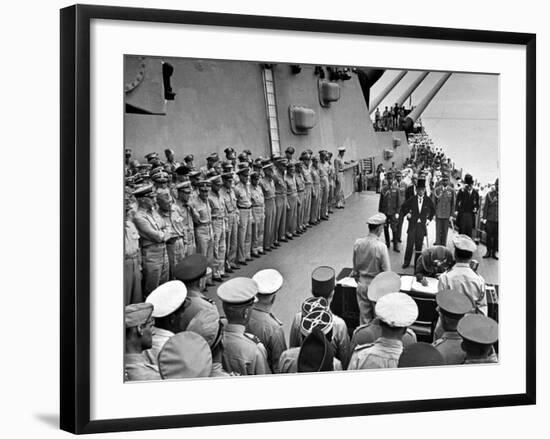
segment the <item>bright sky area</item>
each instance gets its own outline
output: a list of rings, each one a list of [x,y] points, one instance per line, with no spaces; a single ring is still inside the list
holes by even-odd
[[[422,123],[437,147],[443,147],[446,154],[454,160],[456,167],[470,173],[483,184],[493,182],[498,177],[499,143],[498,134],[499,112],[499,79],[497,75],[453,73],[428,106],[421,117]],[[379,105],[381,114],[386,106],[393,106],[397,98],[414,80],[421,72],[410,71],[403,78]],[[443,74],[438,72],[431,72],[411,95],[412,105],[417,106],[428,92]],[[387,70],[371,90],[371,102],[400,71]],[[409,108],[410,102],[408,98],[404,105]]]

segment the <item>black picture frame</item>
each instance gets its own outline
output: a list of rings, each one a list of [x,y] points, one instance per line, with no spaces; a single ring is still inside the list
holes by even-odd
[[[61,270],[60,313],[61,317],[60,424],[62,429],[76,434],[151,429],[297,420],[331,417],[342,417],[535,404],[536,398],[536,139],[536,38],[535,34],[321,20],[136,8],[76,5],[60,11],[61,150],[60,160],[61,178]],[[407,401],[265,410],[102,420],[90,420],[90,203],[90,23],[92,19],[118,20],[284,30],[454,41],[508,44],[526,46],[526,153],[530,158],[526,163],[526,336],[526,392],[506,395]]]

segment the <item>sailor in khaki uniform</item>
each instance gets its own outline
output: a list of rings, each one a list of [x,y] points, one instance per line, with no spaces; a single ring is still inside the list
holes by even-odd
[[[461,294],[457,294],[450,290],[445,290],[437,293],[436,300],[438,307],[437,309],[440,316],[443,331],[443,334],[432,344],[442,355],[446,364],[463,364],[465,357],[465,353],[462,349],[462,337],[458,334],[457,329],[458,322],[465,314],[473,312],[473,307],[471,301],[465,296]]]
[[[310,224],[314,225],[319,223],[320,219],[321,205],[320,201],[321,195],[319,158],[316,156],[311,156],[311,163],[310,174],[312,182],[312,192],[310,216]]]
[[[493,346],[498,340],[498,325],[496,321],[486,316],[479,314],[467,314],[458,322],[457,331],[463,339],[462,348],[466,353],[464,364],[494,363],[498,363],[498,358],[494,350]]]
[[[252,205],[249,180],[249,166],[245,163],[241,163],[237,173],[239,177],[239,183],[236,184],[234,189],[239,213],[237,261],[241,265],[247,265],[247,261],[251,261],[251,228],[252,214],[251,209]]]
[[[145,297],[158,286],[169,280],[169,261],[166,246],[166,241],[168,233],[163,220],[155,209],[155,202],[156,196],[151,185],[146,185],[137,189],[133,194],[138,201],[139,206],[134,218],[134,223],[139,233],[141,242],[143,275],[144,279],[143,292]]]
[[[179,321],[178,323],[180,330],[185,330],[192,319],[201,311],[205,309],[217,309],[215,303],[210,299],[203,295],[201,291],[201,280],[206,274],[208,266],[206,258],[198,253],[187,257],[178,264],[175,269],[175,275],[176,279],[182,281],[185,285],[187,289],[187,296],[183,305],[183,309],[181,313],[178,317]]]
[[[400,277],[395,272],[387,271],[378,274],[369,285],[367,295],[369,300],[375,305],[380,298],[388,294],[400,291],[401,283]],[[379,318],[377,317],[368,323],[359,326],[354,330],[351,341],[351,351],[355,350],[355,346],[373,343],[381,336],[382,332]],[[403,337],[403,345],[406,346],[417,342],[416,334],[408,327]]]
[[[217,294],[223,303],[223,308],[228,322],[224,329],[222,344],[224,345],[223,362],[224,369],[229,372],[233,372],[243,375],[258,375],[271,373],[267,360],[267,351],[257,336],[245,332],[258,291],[258,287],[255,281],[249,278],[241,277],[236,277],[225,282],[218,287]]]
[[[173,204],[173,200],[170,194],[165,192],[157,194],[158,213],[164,222],[164,225],[167,231],[166,245],[169,261],[170,279],[173,279],[173,273],[174,267],[186,256],[185,239],[185,221],[180,212]]]
[[[327,310],[328,310],[334,293],[335,283],[335,272],[331,267],[325,266],[320,266],[315,269],[312,274],[312,295],[317,298],[324,298],[327,303]],[[349,361],[350,349],[350,341],[347,326],[343,319],[332,312],[333,318],[332,342],[335,352],[335,357],[340,360],[344,369],[346,368]],[[291,325],[289,343],[289,347],[297,347],[301,345],[303,338],[303,334],[300,329],[303,318],[305,314],[299,311],[294,317]]]
[[[334,187],[336,208],[340,209],[344,209],[345,199],[343,189],[344,162],[344,156],[346,149],[345,147],[338,147],[338,156],[334,159],[335,181],[335,189]]]
[[[287,349],[287,346],[283,329],[283,324],[271,311],[276,295],[283,285],[283,278],[277,270],[271,269],[265,269],[256,273],[252,279],[257,283],[258,287],[257,301],[253,306],[251,313],[250,319],[247,325],[247,332],[251,333],[259,338],[267,350],[267,357],[268,363],[273,373],[276,373],[281,353]]]
[[[193,203],[194,211],[194,222],[195,236],[197,247],[197,253],[201,254],[207,258],[209,267],[213,268],[213,240],[212,217],[210,204],[208,198],[211,183],[206,180],[202,180],[198,183],[199,195]]]
[[[255,171],[250,174],[250,190],[252,207],[251,242],[251,255],[254,257],[258,257],[264,253],[263,243],[264,245],[265,207],[264,195],[262,188],[259,183],[261,177],[259,172]]]
[[[305,186],[304,191],[304,206],[303,221],[304,227],[311,227],[310,216],[311,218],[312,191],[312,180],[310,166],[310,156],[305,150],[301,155],[300,159],[302,163],[302,175],[304,182]]]
[[[135,212],[132,208],[130,198],[126,193],[124,198],[125,214],[124,243],[124,299],[125,305],[132,303],[138,303],[143,300],[142,293],[142,277],[141,254],[139,240],[140,236],[133,220]]]
[[[238,268],[237,261],[238,235],[239,213],[237,206],[237,201],[233,187],[234,177],[231,166],[227,165],[224,168],[224,172],[221,176],[223,181],[223,186],[220,190],[220,193],[224,201],[227,215],[226,234],[226,272],[232,273],[234,269]]]
[[[275,188],[276,217],[275,220],[275,246],[280,246],[279,242],[287,242],[286,233],[287,197],[287,189],[285,181],[285,172],[287,160],[278,156],[273,159],[276,168],[273,177]]]
[[[301,234],[306,231],[306,227],[304,224],[304,212],[305,190],[305,183],[302,171],[302,165],[303,165],[301,161],[297,161],[295,164],[295,177],[297,192],[297,224],[296,233]]]
[[[412,298],[406,294],[397,292],[385,295],[377,301],[375,309],[376,316],[380,319],[380,323],[382,331],[381,335],[373,344],[360,345],[356,347],[352,355],[348,369],[351,370],[381,368],[394,368],[398,366],[399,358],[403,350],[403,345],[402,340],[408,326],[412,325],[415,321],[418,315],[418,309],[416,304]]]
[[[145,355],[151,364],[158,365],[158,354],[168,339],[175,334],[184,330],[180,325],[181,321],[179,317],[184,310],[183,305],[187,296],[187,289],[182,281],[174,280],[165,283],[155,289],[147,298],[146,302],[151,303],[154,307],[152,317],[156,320],[153,328],[152,347],[145,352]]]
[[[286,238],[291,239],[296,235],[297,227],[297,219],[298,197],[296,180],[295,175],[295,167],[294,162],[289,162],[287,165],[287,172],[285,179],[287,194],[286,229]]]
[[[160,374],[163,380],[174,379],[209,377],[212,369],[212,358],[210,349],[206,341],[199,335],[193,332],[179,332],[167,341],[160,352],[158,357]]]
[[[222,195],[220,191],[222,184],[221,176],[217,175],[210,178],[211,190],[208,196],[208,200],[211,210],[213,237],[213,270],[212,279],[218,282],[222,282],[222,278],[228,277],[225,273],[226,247],[226,233],[227,213],[225,203]]]
[[[333,327],[333,315],[327,310],[317,309],[305,315],[302,320],[300,329],[303,339],[300,347],[293,347],[283,352],[280,358],[278,368],[280,373],[292,373],[309,371],[303,367],[304,363],[308,361],[307,356],[312,354],[310,344],[319,336],[311,334],[320,334],[320,338],[323,342],[323,351],[329,354],[331,360],[325,365],[324,370],[343,370],[341,362],[336,358],[334,358],[334,347],[331,342]],[[313,360],[310,357],[309,361]]]
[[[191,183],[189,181],[185,181],[176,184],[175,188],[177,192],[177,198],[175,206],[183,220],[182,222],[182,226],[184,230],[184,254],[187,256],[196,253],[196,244],[193,217],[197,215],[193,213],[194,207],[190,204],[190,200],[192,193]]]
[[[152,340],[154,320],[152,316],[153,308],[151,303],[140,303],[127,305],[125,308],[125,343],[124,366],[124,377],[125,381],[161,380],[158,368],[154,365],[149,363],[142,351],[152,348]]]
[[[350,276],[357,278],[357,298],[360,314],[360,324],[365,324],[371,321],[374,317],[373,306],[368,297],[368,288],[375,276],[384,271],[389,271],[391,267],[387,248],[379,238],[382,232],[386,219],[385,215],[381,213],[377,213],[367,220],[369,231],[368,235],[355,241],[353,249],[353,269]]]
[[[475,243],[469,236],[460,234],[456,236],[453,241],[455,248],[454,254],[456,262],[454,266],[448,271],[440,275],[438,283],[438,291],[451,290],[456,293],[465,295],[471,302],[476,311],[487,316],[488,309],[486,291],[486,285],[484,279],[472,269],[470,264],[473,254],[477,247]],[[441,319],[438,319],[435,330],[434,339],[438,339],[442,334]]]
[[[273,163],[268,163],[262,167],[264,176],[260,181],[259,184],[263,192],[265,209],[264,234],[263,249],[267,252],[271,251],[275,246],[274,245],[276,235],[275,226],[276,213],[275,198],[275,187],[273,179]]]
[[[436,186],[433,193],[435,201],[436,221],[436,234],[435,245],[447,246],[447,239],[449,224],[449,220],[453,213],[455,208],[455,192],[449,181],[449,175],[445,172],[443,175],[442,182]]]
[[[222,343],[223,327],[220,317],[216,309],[205,309],[197,314],[191,321],[187,327],[187,331],[196,333],[203,337],[210,347],[212,358],[212,366],[210,374],[211,377],[229,376],[230,374],[223,369],[222,361],[223,347]]]

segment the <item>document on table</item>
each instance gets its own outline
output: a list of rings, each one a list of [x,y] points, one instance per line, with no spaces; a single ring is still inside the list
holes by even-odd
[[[357,283],[355,279],[351,277],[345,277],[336,282],[339,285],[341,285],[345,287],[350,287],[355,288],[357,287]]]
[[[416,276],[401,276],[401,291],[409,291],[426,293],[431,294],[436,294],[438,285],[438,279],[429,277],[425,277],[429,285],[424,286],[416,280]]]

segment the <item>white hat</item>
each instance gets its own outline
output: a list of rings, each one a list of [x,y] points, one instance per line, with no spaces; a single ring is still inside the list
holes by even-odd
[[[380,298],[377,302],[375,308],[375,313],[380,320],[392,327],[407,327],[414,323],[418,316],[418,308],[415,302],[411,297],[404,293],[397,292],[388,294]]]
[[[283,277],[277,270],[273,269],[265,269],[257,272],[252,278],[258,285],[258,294],[267,294],[265,295],[276,293],[281,287],[283,283]]]
[[[156,318],[167,316],[177,310],[184,302],[187,296],[187,289],[184,283],[178,280],[174,280],[165,283],[156,288],[147,298],[145,302],[153,304],[154,308],[152,316]]]
[[[459,234],[453,239],[453,243],[456,248],[462,250],[474,253],[477,247],[474,241],[467,235],[463,234]]]
[[[369,300],[376,302],[385,295],[391,293],[399,292],[401,287],[401,280],[398,274],[394,272],[390,271],[386,271],[378,274],[374,278],[369,285],[367,295]]]
[[[218,287],[217,294],[220,299],[225,303],[236,305],[248,305],[248,304],[258,300],[255,296],[258,292],[258,285],[253,279],[245,277],[236,277],[223,283]]]
[[[371,225],[381,225],[385,223],[386,221],[386,215],[383,215],[385,214],[379,212],[369,218],[368,217],[367,223]]]

